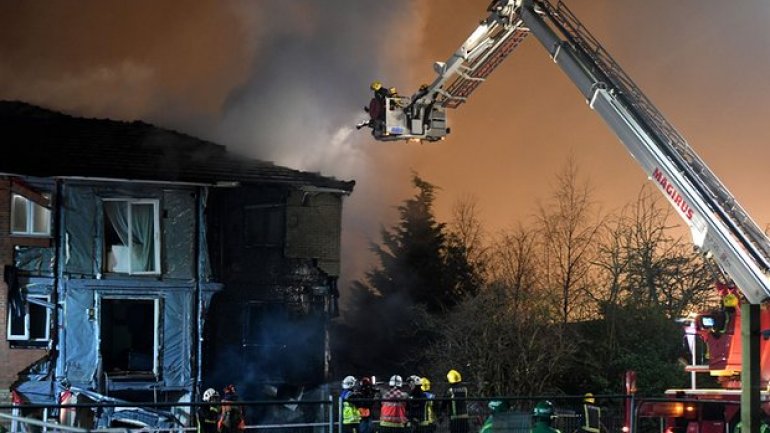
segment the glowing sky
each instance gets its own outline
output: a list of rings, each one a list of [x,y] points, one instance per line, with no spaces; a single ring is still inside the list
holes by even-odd
[[[442,188],[436,208],[443,218],[458,197],[477,196],[482,219],[492,231],[531,216],[570,153],[595,187],[596,200],[609,211],[635,198],[645,175],[534,38],[529,38],[459,110],[449,113],[453,133],[443,143],[422,145],[374,142],[366,133],[350,127],[364,116],[361,107],[369,101],[368,82],[378,78],[408,94],[433,78],[431,62],[448,58],[485,15],[486,0],[278,0],[83,2],[56,0],[43,3],[11,0],[0,3],[0,98],[24,100],[77,115],[143,120],[229,145],[233,150],[289,166],[358,181],[355,192],[346,202],[344,227],[345,271],[350,275],[364,267],[367,255],[358,253],[394,216],[394,207],[409,194],[409,174],[412,169]],[[770,221],[770,207],[764,188],[770,184],[770,119],[770,3],[764,0],[647,0],[567,0],[569,6],[732,191],[761,228]]]

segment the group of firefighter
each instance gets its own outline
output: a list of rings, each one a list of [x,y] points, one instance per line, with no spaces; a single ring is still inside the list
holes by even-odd
[[[378,389],[369,377],[363,377],[359,380],[352,376],[348,376],[343,379],[340,397],[342,404],[342,432],[347,433],[375,433],[375,425],[373,420],[375,404],[379,406],[379,421],[376,433],[432,433],[436,431],[439,415],[448,417],[449,433],[470,433],[469,413],[467,404],[468,390],[463,383],[461,374],[453,369],[446,374],[449,385],[443,398],[439,399],[431,391],[431,383],[428,378],[415,375],[410,376],[404,381],[400,375],[391,375],[386,388]],[[549,401],[545,400],[538,403],[533,407],[531,433],[561,433],[551,425],[555,417],[554,405]],[[582,424],[580,429],[581,433],[600,433],[599,425],[600,409],[596,406],[593,394],[587,393],[583,400]],[[489,413],[478,433],[492,433],[496,424],[495,419],[510,409],[508,402],[501,400],[492,400],[487,403]]]
[[[363,377],[359,380],[352,376],[344,377],[340,398],[342,405],[342,428],[345,433],[426,433],[436,432],[439,415],[447,416],[450,433],[470,433],[469,413],[467,404],[468,390],[463,383],[461,374],[453,369],[447,373],[448,387],[443,399],[439,401],[431,390],[431,383],[428,378],[415,375],[409,376],[405,382],[399,374],[391,376],[386,387],[380,388],[368,377]],[[245,416],[242,406],[236,403],[238,398],[234,385],[229,385],[224,388],[222,395],[212,388],[205,390],[202,397],[203,401],[210,404],[200,406],[197,411],[197,421],[198,433],[242,433],[245,429]],[[551,426],[554,413],[553,405],[547,401],[541,401],[534,406],[532,433],[561,433]],[[506,401],[492,400],[488,405],[490,412],[479,433],[492,433],[495,416],[509,409]],[[379,423],[374,423],[375,404],[379,409]],[[589,433],[599,433],[598,429],[594,431],[586,429]],[[589,403],[594,404],[592,395]],[[587,418],[592,416],[586,411]]]
[[[428,378],[415,375],[410,376],[405,380],[399,375],[390,376],[387,388],[378,389],[369,377],[364,377],[359,380],[352,376],[347,376],[342,382],[342,391],[340,397],[342,404],[342,417],[343,433],[372,433],[376,430],[373,418],[375,404],[379,405],[379,421],[377,429],[378,433],[434,433],[439,415],[444,413],[449,419],[450,433],[469,433],[469,419],[466,401],[468,391],[459,372],[453,369],[446,374],[449,385],[445,398],[441,404],[436,404],[435,395],[431,391],[431,383]]]

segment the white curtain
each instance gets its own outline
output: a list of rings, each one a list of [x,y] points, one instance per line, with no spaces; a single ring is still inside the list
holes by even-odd
[[[149,272],[155,270],[154,235],[155,230],[154,225],[154,205],[149,203],[144,203],[140,204],[131,204],[131,224],[132,246],[132,253],[131,272]]]
[[[123,245],[127,246],[132,245],[129,254],[131,258],[130,272],[150,272],[155,270],[154,235],[155,230],[154,225],[154,203],[131,203],[124,201],[104,201],[105,213]],[[131,226],[129,229],[129,204],[131,213]],[[129,232],[131,241],[129,244]]]
[[[103,204],[105,212],[114,230],[117,234],[122,244],[126,246],[129,246],[128,231],[128,209],[127,202],[117,201],[105,201]]]

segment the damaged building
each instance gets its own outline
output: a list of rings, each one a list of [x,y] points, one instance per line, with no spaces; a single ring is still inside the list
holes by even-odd
[[[80,397],[79,401],[127,400],[169,402],[196,399],[202,386],[219,388],[231,382],[239,386],[244,398],[260,398],[265,389],[279,390],[286,383],[298,388],[315,386],[327,379],[329,362],[328,319],[335,313],[340,256],[342,198],[351,193],[355,184],[233,155],[220,145],[143,123],[77,118],[18,102],[0,102],[0,125],[4,154],[0,161],[0,255],[4,269],[4,288],[0,294],[0,316],[7,329],[0,353],[3,366],[0,388],[10,389],[17,400],[38,403],[57,403],[63,395]],[[143,420],[144,425],[161,424],[159,420]],[[115,424],[107,417],[98,421],[103,425]]]

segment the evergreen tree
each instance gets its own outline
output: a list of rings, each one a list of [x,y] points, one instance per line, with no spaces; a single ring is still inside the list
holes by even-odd
[[[398,207],[399,221],[392,227],[381,231],[382,240],[380,244],[373,244],[372,248],[380,264],[366,273],[364,280],[354,282],[349,293],[351,309],[346,314],[346,320],[351,327],[350,334],[360,336],[352,339],[361,349],[359,355],[386,361],[389,365],[381,364],[380,368],[393,367],[406,360],[414,361],[418,351],[409,350],[433,335],[424,312],[434,316],[445,313],[470,295],[475,293],[480,282],[480,273],[467,257],[468,250],[462,242],[449,232],[445,224],[436,220],[433,210],[437,187],[414,174],[412,180],[417,192]]]
[[[458,242],[451,242],[446,233],[445,224],[437,222],[433,213],[436,187],[415,174],[412,181],[418,192],[398,207],[400,218],[399,222],[389,230],[382,229],[382,245],[373,245],[373,249],[380,262],[380,267],[368,272],[366,278],[370,287],[384,297],[399,294],[410,300],[423,306],[431,313],[441,312],[455,305],[470,292],[474,290],[468,283],[469,277],[473,272],[464,252],[463,246]]]

